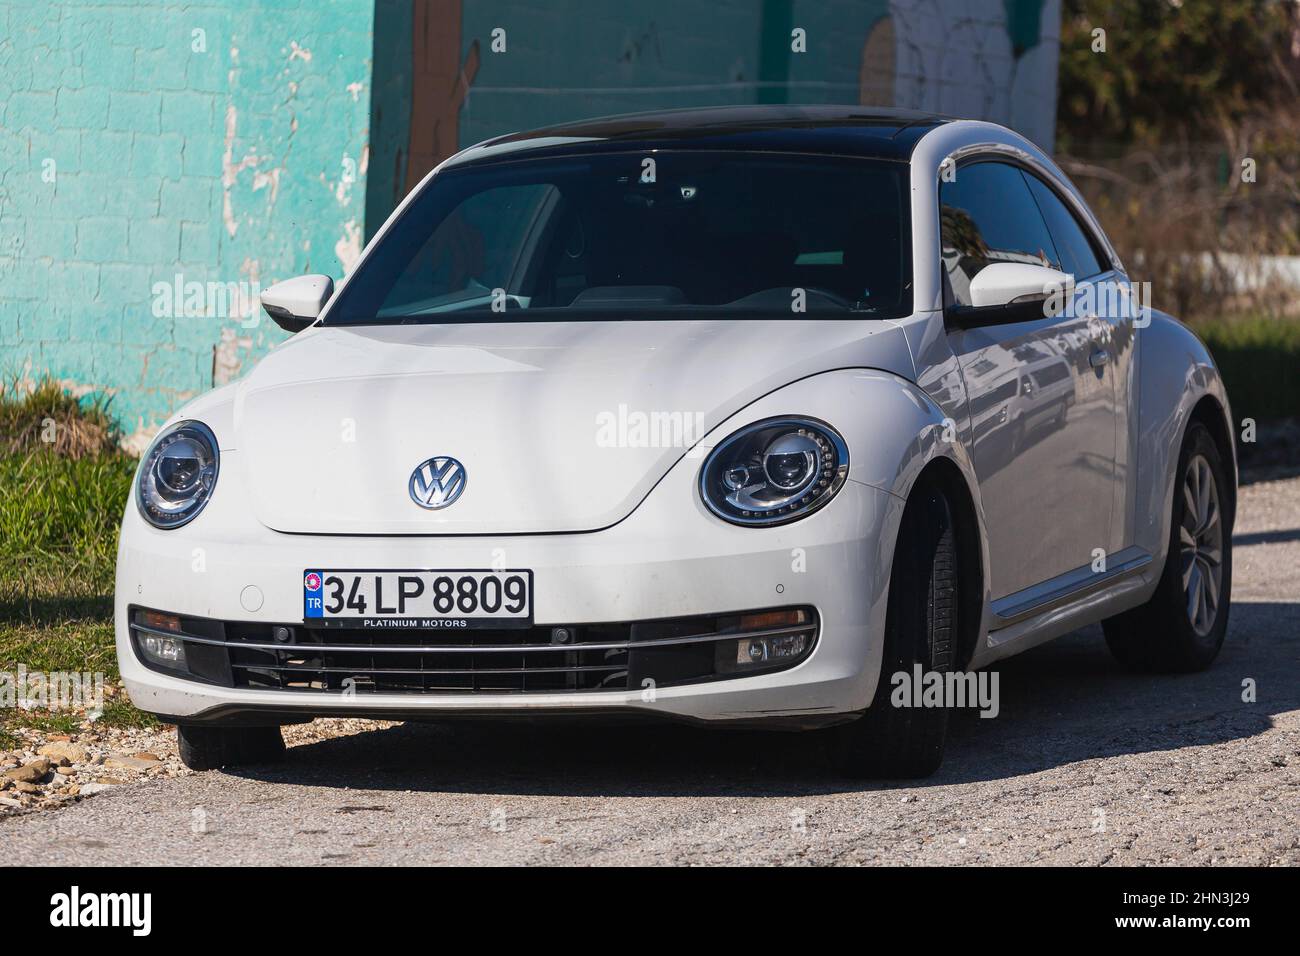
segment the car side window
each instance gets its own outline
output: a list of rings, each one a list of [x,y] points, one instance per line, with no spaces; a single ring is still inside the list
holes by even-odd
[[[1099,274],[1105,269],[1083,227],[1051,187],[1032,174],[1025,172],[1025,177],[1041,211],[1062,261],[1061,270],[1074,276],[1077,282]]]
[[[959,305],[970,305],[969,282],[986,266],[996,262],[1021,262],[1060,268],[1058,254],[1038,206],[1019,168],[1000,162],[978,162],[957,167],[954,180],[942,182],[940,192],[941,252],[953,302]]]

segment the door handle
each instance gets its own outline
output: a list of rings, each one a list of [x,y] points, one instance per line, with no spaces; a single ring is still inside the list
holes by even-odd
[[[1093,368],[1100,368],[1106,365],[1110,359],[1110,353],[1104,349],[1100,349],[1090,354],[1090,366]]]

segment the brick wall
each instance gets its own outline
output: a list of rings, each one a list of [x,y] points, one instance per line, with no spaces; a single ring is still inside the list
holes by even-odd
[[[138,444],[185,399],[229,378],[285,335],[254,308],[257,288],[306,271],[341,275],[356,258],[363,230],[373,2],[360,0],[199,3],[0,0],[0,375],[7,380],[51,375],[76,390],[112,394],[111,410]]]

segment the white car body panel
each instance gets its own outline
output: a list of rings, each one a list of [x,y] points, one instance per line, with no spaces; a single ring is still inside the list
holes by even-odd
[[[1208,398],[1228,433],[1232,424],[1222,383],[1205,347],[1183,326],[1159,312],[1127,341],[1068,411],[1089,430],[1052,432],[1028,449],[1059,466],[1046,482],[1026,450],[985,445],[971,410],[973,358],[1020,345],[998,329],[953,330],[946,320],[939,246],[938,182],[944,160],[980,155],[1012,156],[1058,186],[1109,253],[1112,279],[1126,279],[1122,264],[1074,188],[1043,152],[1009,130],[987,123],[959,121],[940,125],[919,139],[910,158],[914,314],[898,321],[844,320],[527,323],[311,328],[278,348],[246,377],[189,403],[168,423],[197,418],[214,431],[223,454],[220,481],[206,510],[179,531],[157,531],[128,503],[123,521],[117,574],[116,631],[122,675],[136,705],[179,721],[261,711],[280,715],[628,711],[710,721],[848,717],[866,707],[877,687],[890,572],[904,504],[921,474],[946,467],[964,484],[978,538],[979,615],[963,664],[976,668],[1146,601],[1164,561],[1179,445],[1194,408]],[[132,648],[127,616],[133,605],[228,621],[292,623],[302,618],[302,571],[312,567],[491,567],[498,553],[535,574],[535,618],[538,625],[626,621],[804,604],[818,608],[822,625],[813,654],[790,670],[656,690],[521,694],[369,694],[355,698],[204,685],[147,669]],[[754,530],[721,522],[699,500],[699,467],[710,449],[748,423],[793,414],[829,421],[850,446],[848,482],[825,508],[789,525]],[[620,406],[700,414],[703,436],[689,448],[597,446],[598,416]],[[414,508],[404,490],[412,466],[436,453],[458,456],[470,475],[464,498],[442,512]],[[1117,316],[1092,316],[1025,332],[1068,361],[1125,328]],[[363,263],[435,171],[405,200],[361,257]],[[1078,577],[1096,547],[1112,562],[1104,574]],[[542,466],[531,482],[519,482],[521,462]]]
[[[265,526],[288,533],[421,534],[572,532],[598,530],[625,518],[676,460],[732,413],[774,389],[833,367],[881,368],[911,378],[911,358],[903,332],[891,322],[819,321],[816,335],[809,335],[807,320],[756,322],[753,333],[737,339],[731,321],[665,322],[522,323],[315,328],[274,351],[245,380],[236,397],[234,447],[241,449],[253,511]],[[403,474],[438,450],[473,449],[466,491],[453,508],[437,511],[413,509],[405,495],[375,495],[376,474]],[[329,448],[330,465],[304,480],[283,479]],[[339,440],[353,422],[348,442]]]
[[[261,704],[318,713],[326,702],[286,694],[208,687],[150,672],[134,658],[126,622],[128,605],[164,606],[177,613],[227,620],[293,621],[302,617],[301,571],[309,567],[487,567],[501,549],[509,565],[533,569],[536,577],[536,622],[541,625],[683,616],[762,604],[810,604],[823,610],[822,650],[792,670],[712,684],[660,689],[650,702],[638,690],[618,694],[462,696],[365,696],[353,705],[359,710],[452,711],[500,708],[627,708],[683,717],[725,719],[843,713],[864,708],[874,692],[881,647],[866,636],[883,628],[889,563],[877,548],[894,538],[904,501],[876,485],[894,486],[910,458],[889,469],[879,464],[918,423],[917,399],[898,389],[896,376],[871,370],[845,370],[808,378],[765,396],[716,429],[701,450],[748,422],[782,414],[794,403],[809,416],[839,411],[845,434],[861,434],[864,468],[836,495],[836,507],[763,534],[719,521],[709,513],[695,492],[700,454],[679,460],[626,520],[595,534],[405,537],[286,535],[263,527],[250,513],[240,450],[224,451],[223,491],[193,523],[193,536],[160,531],[146,524],[131,502],[124,517],[117,572],[117,638],[124,679],[137,705],[164,715],[187,716],[222,707]],[[862,585],[845,594],[839,576],[794,572],[793,549],[800,549],[808,567],[844,568]],[[889,402],[901,426],[894,432],[876,427],[868,411],[875,396]],[[263,602],[253,614],[245,605],[245,590],[255,587]],[[856,420],[842,416],[844,395],[858,399]],[[203,573],[194,573],[194,541],[203,541]],[[738,698],[717,711],[718,698]],[[348,703],[336,700],[328,705],[346,710]]]

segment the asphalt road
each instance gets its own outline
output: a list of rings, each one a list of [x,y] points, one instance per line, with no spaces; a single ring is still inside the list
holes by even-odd
[[[1212,669],[1198,675],[1149,677],[1125,674],[1111,660],[1095,626],[1002,664],[1000,716],[984,720],[969,712],[955,719],[942,771],[918,785],[852,785],[828,774],[807,736],[709,732],[677,727],[626,728],[402,725],[294,746],[283,767],[154,779],[95,796],[70,807],[0,820],[0,858],[8,864],[490,864],[957,863],[998,864],[1300,864],[1300,478],[1243,487],[1236,543],[1235,596],[1226,646]],[[1242,701],[1245,680],[1255,681],[1256,701]]]

